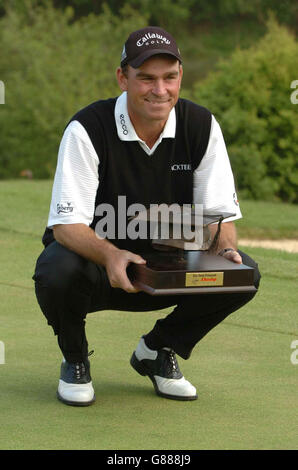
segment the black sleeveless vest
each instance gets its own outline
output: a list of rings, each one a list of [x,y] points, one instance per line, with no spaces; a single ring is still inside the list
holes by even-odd
[[[209,139],[211,124],[211,113],[205,108],[184,99],[179,99],[175,107],[176,117],[176,138],[163,138],[152,156],[147,155],[137,141],[122,141],[118,137],[114,114],[116,98],[105,100],[101,100],[91,104],[74,115],[70,122],[76,120],[80,122],[87,132],[99,159],[99,184],[96,196],[94,210],[94,217],[90,226],[94,230],[99,219],[95,214],[97,206],[102,203],[110,204],[114,207],[117,221],[118,196],[126,196],[126,206],[136,203],[143,204],[147,209],[152,204],[191,204],[193,200],[193,172],[198,166],[205,153]],[[150,249],[150,241],[143,240],[117,239],[110,240],[120,248],[139,253]],[[47,229],[42,239],[45,246],[53,240],[52,230]],[[116,237],[118,232],[116,222]]]

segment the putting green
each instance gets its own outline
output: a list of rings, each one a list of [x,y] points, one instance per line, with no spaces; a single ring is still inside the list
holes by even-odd
[[[289,256],[280,253],[252,248],[246,251],[259,261],[263,277],[260,291],[254,301],[232,315],[206,336],[194,350],[190,361],[178,360],[183,373],[197,387],[199,398],[193,402],[177,402],[156,397],[150,380],[137,375],[129,364],[130,356],[141,335],[150,329],[159,315],[165,315],[168,311],[143,313],[113,312],[106,311],[88,315],[87,332],[90,349],[96,350],[91,359],[92,376],[97,398],[96,403],[89,408],[76,408],[63,405],[55,398],[61,358],[56,341],[36,302],[31,277],[36,257],[41,248],[40,242],[27,234],[10,233],[7,237],[2,231],[0,241],[2,262],[0,273],[1,311],[1,326],[0,339],[5,345],[5,364],[0,364],[0,410],[1,416],[0,449],[187,449],[297,449],[297,400],[298,366],[291,363],[291,342],[298,339],[297,314],[297,273],[298,255]]]

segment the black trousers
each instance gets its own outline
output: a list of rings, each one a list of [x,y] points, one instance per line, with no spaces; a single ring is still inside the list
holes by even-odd
[[[85,321],[87,313],[103,310],[137,311],[141,312],[157,310],[173,306],[173,311],[164,318],[158,319],[153,328],[148,334],[150,341],[161,347],[168,346],[184,359],[188,359],[194,346],[213,328],[228,316],[251,300],[255,294],[250,292],[243,293],[160,296],[151,296],[143,292],[135,293],[127,293],[121,289],[111,287],[104,267],[96,265],[64,247],[55,241],[46,247],[38,258],[34,275],[36,296],[42,311],[58,338],[58,344],[65,358],[69,362],[82,361],[88,351],[88,344],[85,332]],[[245,264],[254,268],[254,281],[257,289],[261,278],[256,262],[247,255],[239,250]]]

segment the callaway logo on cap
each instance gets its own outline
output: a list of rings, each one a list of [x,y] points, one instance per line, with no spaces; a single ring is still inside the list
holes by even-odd
[[[142,63],[150,57],[157,54],[168,54],[177,58],[181,64],[182,60],[175,40],[171,34],[159,27],[150,26],[131,33],[126,42],[123,48],[121,59],[121,67],[122,67],[128,64],[134,68],[138,68]]]

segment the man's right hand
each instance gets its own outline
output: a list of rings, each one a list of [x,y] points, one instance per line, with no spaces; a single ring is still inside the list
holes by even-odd
[[[145,264],[146,262],[142,257],[129,251],[119,249],[108,240],[99,238],[91,228],[83,224],[66,224],[53,226],[55,239],[65,247],[77,253],[81,256],[105,267],[111,286],[115,288],[120,288],[130,293],[134,293],[139,292],[139,289],[135,288],[130,281],[127,275],[126,269],[130,263]]]
[[[110,283],[113,288],[120,288],[124,290],[129,293],[135,293],[140,291],[131,283],[128,277],[126,269],[130,263],[143,264],[147,263],[142,257],[129,251],[125,250],[117,250],[114,254],[110,253],[110,254],[106,261],[105,266]]]

